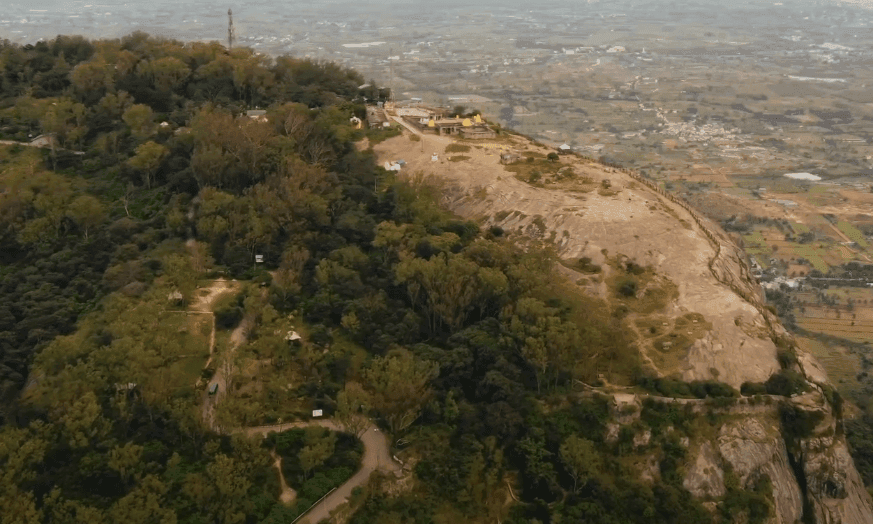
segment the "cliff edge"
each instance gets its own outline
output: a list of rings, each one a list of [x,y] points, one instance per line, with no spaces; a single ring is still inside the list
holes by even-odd
[[[727,483],[750,491],[768,478],[775,523],[814,522],[822,523],[873,524],[873,504],[852,461],[843,433],[840,413],[825,372],[812,356],[801,352],[775,315],[766,308],[758,286],[751,277],[744,252],[720,228],[679,199],[635,173],[575,155],[547,156],[555,151],[518,135],[503,134],[487,142],[418,134],[413,142],[407,133],[372,147],[380,163],[406,161],[400,176],[415,173],[438,180],[444,191],[442,204],[460,216],[503,231],[553,243],[563,265],[561,271],[583,293],[597,295],[622,312],[644,360],[658,376],[724,382],[736,388],[747,382],[762,383],[781,370],[780,353],[796,354],[796,362],[789,365],[809,382],[807,393],[793,397],[745,397],[721,409],[731,420],[703,441],[686,442],[691,459],[685,466],[685,486],[693,495],[709,501],[725,496]],[[649,270],[635,291],[640,303],[651,307],[630,309],[614,293],[618,277],[629,264]]]

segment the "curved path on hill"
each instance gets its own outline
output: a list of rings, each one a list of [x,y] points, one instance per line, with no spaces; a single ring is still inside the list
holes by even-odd
[[[372,422],[360,437],[364,450],[361,467],[353,476],[310,508],[298,522],[302,524],[314,524],[330,517],[331,512],[335,510],[349,499],[354,488],[364,485],[375,470],[396,473],[402,469],[392,458],[387,438]],[[215,408],[228,390],[224,366],[218,365],[215,373],[207,385],[207,390],[203,393],[202,416],[207,426],[214,431],[222,432],[215,422]],[[232,431],[244,433],[251,437],[259,435],[263,438],[272,431],[279,432],[294,428],[303,428],[311,426],[319,426],[335,431],[345,431],[341,425],[329,419],[312,420],[281,424],[240,428]],[[209,289],[209,293],[198,298],[193,311],[203,313],[212,312],[212,306],[216,298],[225,292],[237,290],[237,283],[217,279]],[[232,358],[233,352],[246,341],[252,322],[251,318],[245,318],[231,334],[228,353],[223,358]],[[291,501],[296,493],[285,484],[281,469],[281,460],[273,452],[274,465],[278,468],[282,490],[281,500],[286,503]],[[214,384],[220,384],[219,390],[213,395],[208,395],[208,389]],[[214,341],[214,324],[211,340]]]
[[[20,146],[27,147],[46,148],[46,149],[50,148],[50,145],[39,143],[27,142],[23,142],[8,140],[0,140],[0,145]],[[71,152],[78,155],[83,155],[86,154],[82,151],[70,150],[66,150]],[[64,148],[57,147],[56,150],[65,150]]]
[[[396,473],[402,468],[392,459],[388,444],[388,440],[380,430],[371,424],[360,438],[364,447],[364,454],[361,467],[351,478],[312,507],[298,523],[302,524],[306,523],[314,524],[330,517],[331,512],[348,500],[354,488],[364,485],[368,480],[371,474],[376,470]],[[311,426],[320,426],[335,431],[344,431],[343,427],[329,419],[298,422],[274,425],[243,428],[239,430],[249,436],[255,436],[260,435],[264,437],[271,432]]]

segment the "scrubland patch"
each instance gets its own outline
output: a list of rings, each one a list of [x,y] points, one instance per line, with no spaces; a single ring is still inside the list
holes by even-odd
[[[460,144],[456,143],[453,143],[446,146],[445,151],[447,153],[465,153],[470,151],[471,149],[469,145]]]

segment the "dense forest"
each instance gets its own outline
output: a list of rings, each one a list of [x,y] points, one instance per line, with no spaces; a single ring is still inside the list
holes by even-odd
[[[577,392],[576,383],[649,381],[622,323],[597,300],[572,293],[553,269],[555,255],[548,247],[458,219],[437,207],[437,189],[416,177],[401,183],[375,164],[371,145],[397,130],[356,130],[349,118],[365,116],[364,102],[386,98],[388,91],[337,65],[284,56],[274,58],[213,43],[183,43],[136,33],[115,41],[64,37],[23,47],[4,42],[0,48],[0,138],[17,143],[50,133],[49,148],[0,145],[0,407],[0,523],[73,522],[290,523],[317,498],[352,474],[362,453],[354,437],[369,418],[377,421],[413,479],[400,487],[377,475],[351,499],[354,523],[541,522],[677,523],[764,522],[772,511],[766,477],[747,490],[728,474],[726,495],[708,510],[682,487],[683,438],[719,423],[719,414],[700,415],[680,406],[645,402],[636,422],[609,439],[607,424],[616,414],[607,398]],[[230,385],[211,425],[201,415],[210,354],[209,329],[185,312],[219,276],[234,287],[215,304],[215,347],[227,349],[233,328],[247,322],[247,340],[220,365]],[[292,430],[253,440],[233,428],[306,419],[315,408],[343,423],[346,433]],[[283,504],[272,454],[283,458],[282,472],[298,492],[298,504]],[[289,344],[284,335],[292,330],[302,334],[303,344]],[[637,442],[639,429],[649,430],[652,438]],[[252,119],[247,110],[266,109]]]

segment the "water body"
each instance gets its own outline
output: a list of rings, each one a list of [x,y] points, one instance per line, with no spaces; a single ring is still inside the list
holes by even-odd
[[[804,81],[819,81],[823,82],[834,83],[839,82],[846,83],[847,81],[846,79],[838,78],[825,78],[807,77],[803,77],[791,75],[788,75],[788,77],[795,80]]]
[[[363,48],[382,45],[386,43],[387,42],[367,42],[369,43],[351,44],[343,44],[343,47],[350,48]]]
[[[790,173],[783,175],[792,179],[807,180],[816,181],[821,180],[821,177],[813,174],[802,172],[804,173]]]

